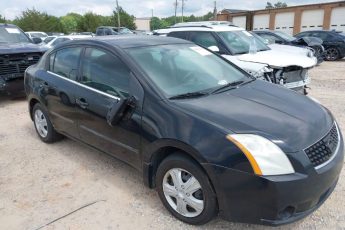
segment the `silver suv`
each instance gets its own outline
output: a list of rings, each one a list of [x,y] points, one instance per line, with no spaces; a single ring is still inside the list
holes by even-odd
[[[277,84],[279,84],[304,94],[307,94],[306,89],[310,81],[308,74],[308,70],[317,64],[317,59],[310,50],[302,48],[294,47],[290,50],[282,49],[278,48],[272,49],[265,44],[253,34],[241,28],[230,25],[223,25],[208,23],[197,25],[191,25],[185,24],[181,26],[176,26],[166,29],[156,30],[154,34],[162,36],[170,36],[192,41],[197,44],[218,53],[255,77]]]

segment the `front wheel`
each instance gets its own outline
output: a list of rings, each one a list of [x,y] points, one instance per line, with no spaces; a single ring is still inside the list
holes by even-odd
[[[217,203],[216,196],[207,175],[203,171],[194,161],[180,154],[176,155],[172,155],[165,159],[159,166],[156,176],[156,183],[159,196],[165,207],[178,219],[189,224],[198,225],[207,223],[214,217],[217,211]]]

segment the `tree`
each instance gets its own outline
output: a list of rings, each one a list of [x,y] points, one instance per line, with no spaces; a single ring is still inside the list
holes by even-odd
[[[34,7],[33,9],[28,9],[22,12],[23,13],[12,22],[17,25],[25,31],[29,31],[32,30],[36,31],[53,32],[63,32],[63,27],[60,21],[57,17],[51,16],[44,12],[37,11]]]
[[[285,2],[281,2],[279,1],[273,5],[271,2],[267,2],[266,7],[264,8],[268,9],[281,8],[283,8],[288,6]]]
[[[113,14],[111,22],[112,22],[112,26],[118,27],[118,17],[117,15],[119,10],[120,16],[120,22],[121,26],[126,27],[129,29],[134,30],[136,29],[135,21],[134,23],[135,18],[133,15],[129,15],[127,12],[122,9],[120,6],[118,11],[117,9],[113,11]]]
[[[287,7],[287,4],[284,2],[279,2],[281,1],[278,2],[274,4],[275,8],[282,8]]]
[[[95,14],[91,12],[87,12],[89,13],[85,13],[82,17],[81,20],[78,21],[77,26],[77,31],[82,32],[95,32],[97,28],[98,27],[102,25],[102,16]]]
[[[274,7],[271,2],[267,2],[266,7],[264,8],[269,9],[273,9]]]
[[[0,23],[5,23],[6,21],[5,17],[3,17],[0,13]]]
[[[60,17],[60,20],[63,27],[64,33],[68,33],[67,34],[78,31],[78,23],[82,20],[83,16],[79,14],[75,13],[68,13],[67,15]]]

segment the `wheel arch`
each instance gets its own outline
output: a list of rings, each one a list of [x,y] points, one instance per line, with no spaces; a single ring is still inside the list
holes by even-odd
[[[195,149],[189,145],[180,141],[173,140],[169,139],[161,140],[151,144],[149,148],[144,152],[143,157],[143,176],[145,185],[151,188],[156,188],[155,179],[156,173],[159,165],[163,160],[169,156],[178,152],[186,155],[185,156],[189,158],[199,165],[200,167],[206,174],[210,178],[209,174],[203,166],[203,163],[207,163],[206,159]],[[212,181],[210,180],[210,181],[212,185]]]
[[[29,112],[31,120],[33,120],[33,116],[32,114],[34,106],[38,103],[42,104],[39,99],[38,99],[34,97],[33,97],[29,99]]]

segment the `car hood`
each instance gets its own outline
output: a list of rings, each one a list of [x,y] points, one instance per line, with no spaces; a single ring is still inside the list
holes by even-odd
[[[234,64],[238,66],[246,71],[251,74],[258,72],[269,65],[266,64],[259,63],[247,62],[239,60],[237,56],[225,55],[223,55],[223,57],[230,61]]]
[[[13,43],[15,44],[7,43],[0,43],[0,55],[3,54],[9,54],[24,53],[43,52],[47,51],[47,48],[43,46],[41,46],[31,43]]]
[[[295,54],[306,55],[306,56],[312,51],[308,48],[305,48],[293,46],[288,45],[272,44],[271,45],[267,45],[273,50],[275,50],[283,52],[287,52]]]
[[[296,152],[306,148],[316,142],[330,130],[334,121],[332,115],[323,107],[309,98],[287,89],[259,80],[253,82],[236,89],[229,90],[225,92],[199,98],[171,101],[177,106],[186,112],[220,128],[226,133],[248,133],[261,135],[269,139],[281,147],[284,152]]]
[[[323,44],[323,40],[319,38],[313,37],[303,37],[301,38],[297,38],[296,40],[292,41],[297,44],[302,44],[304,43],[308,45],[309,46],[314,46],[321,45]]]
[[[291,52],[285,52],[285,50],[281,50],[271,49],[272,50],[262,51],[258,52],[254,54],[247,54],[239,55],[237,56],[240,61],[260,63],[267,64],[272,67],[275,68],[282,68],[292,66],[299,66],[303,68],[310,68],[316,65],[317,61],[316,57],[312,56],[313,57],[308,57],[307,54],[302,54]]]

